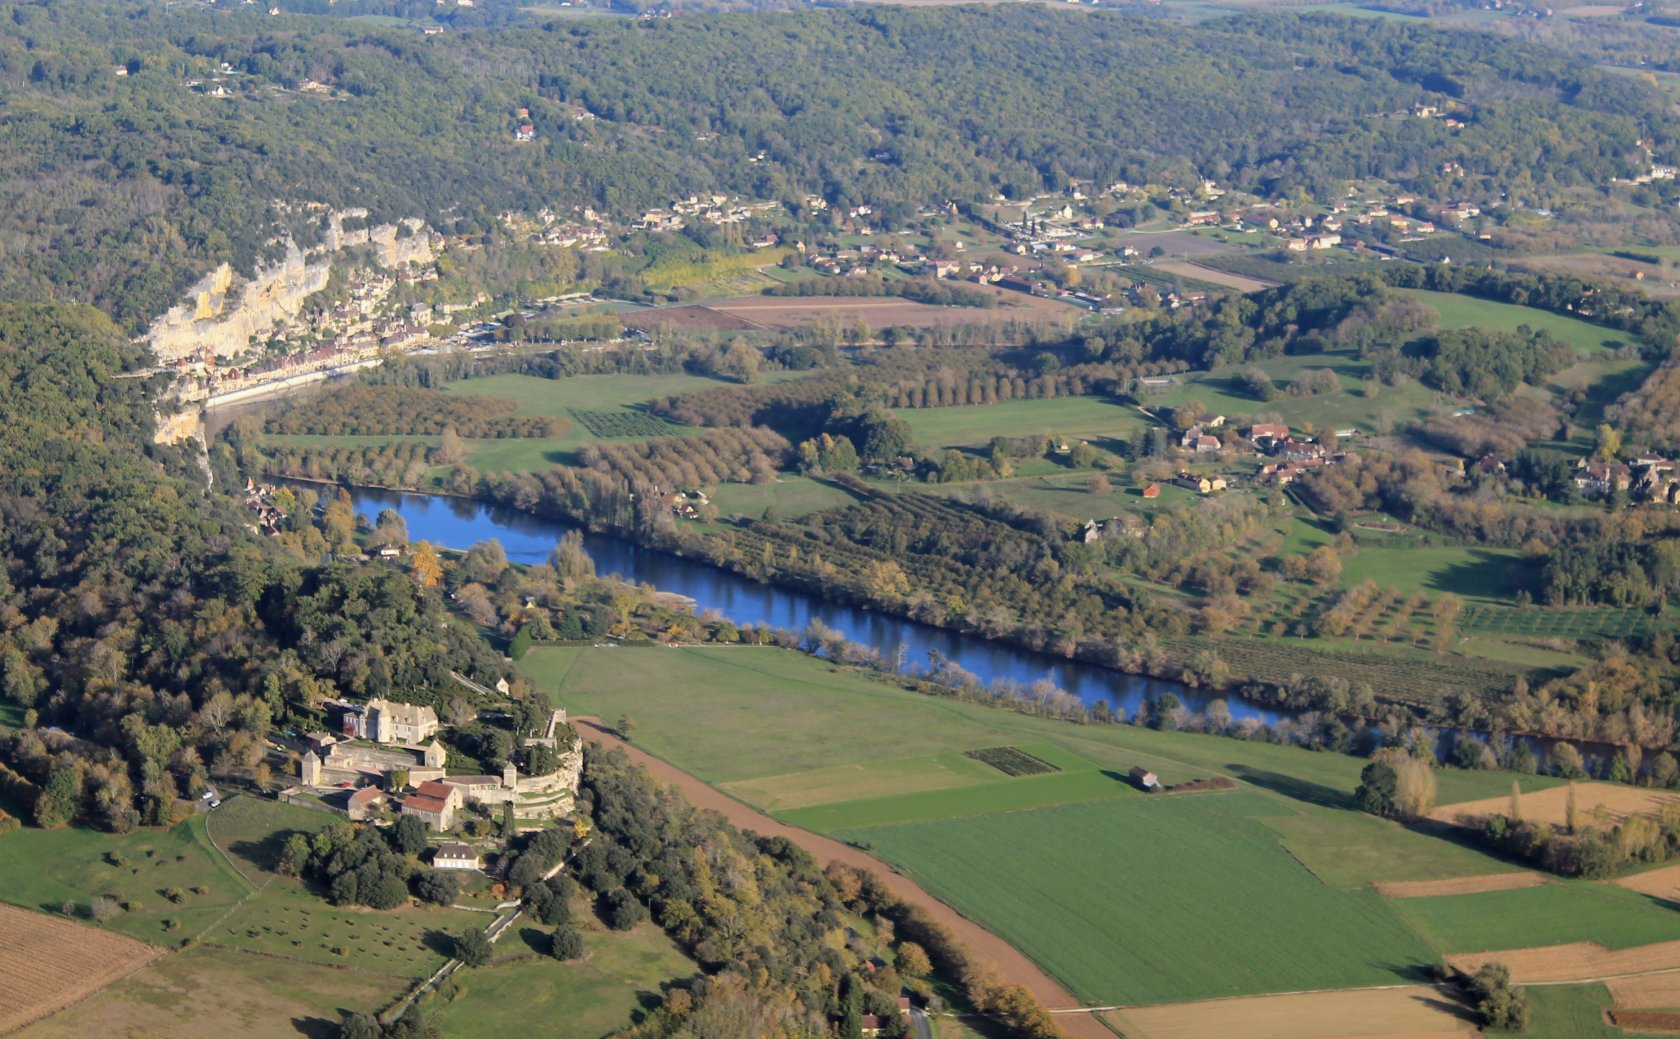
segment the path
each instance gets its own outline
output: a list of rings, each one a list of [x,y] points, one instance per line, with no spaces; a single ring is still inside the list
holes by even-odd
[[[1077,997],[1011,945],[935,897],[911,879],[893,871],[886,863],[850,845],[785,823],[728,796],[666,762],[622,741],[597,718],[576,718],[572,721],[589,741],[621,749],[656,778],[680,791],[697,807],[718,812],[737,828],[772,837],[782,837],[800,846],[823,865],[832,860],[875,873],[896,897],[921,907],[947,928],[975,955],[994,964],[1005,981],[1025,985],[1046,1008],[1079,1008]],[[1066,1034],[1077,1039],[1115,1039],[1115,1034],[1093,1015],[1078,1013],[1059,1017],[1057,1023]]]

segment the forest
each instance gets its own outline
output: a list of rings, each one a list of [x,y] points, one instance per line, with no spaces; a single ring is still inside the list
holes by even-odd
[[[0,38],[0,84],[10,149],[0,165],[0,231],[18,242],[0,279],[0,298],[75,299],[98,304],[131,334],[178,300],[185,286],[222,261],[244,271],[280,250],[283,232],[307,248],[323,234],[319,213],[297,203],[367,208],[370,223],[418,216],[446,234],[486,235],[500,213],[591,205],[624,216],[690,193],[722,190],[784,202],[803,220],[808,194],[827,200],[831,213],[867,202],[895,225],[931,201],[1026,196],[1084,180],[1195,185],[1204,176],[1269,195],[1333,196],[1350,177],[1382,177],[1430,193],[1444,162],[1463,166],[1462,191],[1542,197],[1558,189],[1596,189],[1644,168],[1643,141],[1665,157],[1676,143],[1657,88],[1532,45],[1367,20],[1267,13],[1183,25],[1107,12],[1058,11],[1032,5],[948,10],[850,9],[641,21],[527,20],[438,36],[339,18],[96,1],[9,4]],[[1393,118],[1416,103],[1450,97],[1464,106],[1474,132],[1455,135],[1437,121]],[[528,108],[538,140],[513,142],[514,112]],[[229,97],[205,93],[214,76]]]

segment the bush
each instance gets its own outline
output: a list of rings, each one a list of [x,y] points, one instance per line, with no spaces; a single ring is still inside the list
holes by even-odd
[[[493,951],[490,941],[481,930],[473,929],[456,936],[453,950],[456,958],[461,960],[468,967],[482,967],[490,961]]]
[[[437,905],[448,905],[454,902],[459,893],[460,885],[458,876],[451,872],[436,869],[422,872],[417,875],[414,885],[414,894],[423,901]]]
[[[614,930],[627,931],[649,918],[649,913],[645,906],[628,891],[621,889],[608,896],[607,921]]]
[[[562,960],[573,960],[581,957],[584,951],[583,933],[576,927],[568,924],[557,928],[552,937],[551,951],[555,958]]]

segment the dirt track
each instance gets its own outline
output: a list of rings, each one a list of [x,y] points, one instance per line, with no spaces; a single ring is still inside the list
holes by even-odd
[[[622,741],[594,718],[573,718],[573,723],[589,741],[622,749],[658,779],[678,789],[697,807],[716,811],[736,826],[765,836],[782,836],[803,848],[820,863],[835,861],[875,872],[895,895],[907,902],[921,906],[952,931],[971,952],[995,965],[1003,979],[1026,986],[1047,1009],[1079,1007],[1080,1003],[1070,992],[1011,945],[946,905],[910,879],[892,871],[885,863],[854,847],[784,823],[722,793],[672,765]],[[1114,1034],[1091,1014],[1059,1014],[1057,1024],[1068,1036],[1080,1039],[1115,1039]]]

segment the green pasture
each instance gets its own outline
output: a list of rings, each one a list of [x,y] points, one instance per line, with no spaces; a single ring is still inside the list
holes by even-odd
[[[1440,314],[1440,328],[1447,330],[1477,328],[1510,332],[1525,324],[1535,331],[1545,330],[1583,355],[1588,355],[1631,342],[1631,337],[1621,332],[1541,309],[1486,300],[1459,294],[1416,289],[1398,289],[1400,293],[1427,304]]]
[[[1147,499],[1142,496],[1143,482],[1129,474],[1109,474],[1110,490],[1105,494],[1094,494],[1087,487],[1093,472],[1059,469],[1048,474],[974,483],[934,484],[912,484],[906,489],[961,499],[972,499],[983,485],[986,494],[1013,503],[1083,521],[1092,518],[1105,519],[1129,513],[1148,518],[1168,507],[1189,503],[1202,497],[1194,491],[1163,482],[1159,498]]]
[[[512,1034],[535,1039],[594,1039],[629,1027],[645,993],[659,991],[661,981],[687,979],[697,969],[653,923],[645,923],[626,933],[585,930],[585,955],[577,961],[561,962],[549,957],[546,944],[553,929],[521,922],[496,944],[496,957],[485,967],[455,973],[444,995],[427,1004],[431,1019],[450,1039],[501,1039]],[[588,919],[587,909],[578,908],[580,922]]]
[[[1122,772],[1088,767],[1045,775],[1009,778],[968,786],[829,804],[777,813],[788,822],[808,829],[832,832],[860,827],[916,823],[1004,812],[1012,812],[1141,795]]]
[[[1431,949],[1373,892],[1327,888],[1302,869],[1252,815],[1275,811],[1275,799],[1244,793],[1207,793],[1139,798],[951,821],[847,831],[845,838],[868,843],[942,898],[987,925],[1060,978],[1084,1000],[1101,1003],[1152,1003],[1266,992],[1400,983],[1434,958]]]
[[[1441,394],[1414,380],[1403,386],[1385,386],[1371,376],[1371,366],[1349,350],[1272,358],[1180,376],[1175,384],[1146,392],[1140,403],[1152,410],[1176,408],[1197,401],[1209,414],[1222,414],[1235,423],[1259,414],[1275,414],[1295,429],[1311,428],[1317,431],[1350,427],[1372,432],[1378,416],[1386,416],[1397,429],[1416,422],[1444,404]],[[1250,367],[1265,371],[1283,392],[1307,370],[1329,369],[1335,372],[1343,385],[1339,392],[1294,398],[1285,392],[1272,401],[1261,401],[1244,388],[1241,377]]]
[[[1615,1003],[1603,984],[1567,985],[1529,986],[1525,988],[1530,1008],[1530,1025],[1522,1034],[1527,1039],[1625,1039],[1634,1034],[1612,1026],[1605,1020],[1605,1013]]]
[[[196,815],[170,830],[145,829],[120,836],[81,827],[50,830],[28,828],[0,837],[0,899],[26,908],[57,913],[64,902],[73,902],[84,915],[93,898],[107,894],[130,906],[104,922],[104,926],[159,945],[176,946],[206,929],[250,890],[250,885],[216,853],[205,836],[204,815]],[[178,905],[163,893],[177,888],[185,895]]]
[[[1607,883],[1562,880],[1537,887],[1464,895],[1392,900],[1401,914],[1442,953],[1463,953],[1593,941],[1612,949],[1680,939],[1680,917],[1666,901]]]
[[[857,501],[851,494],[829,482],[783,473],[772,483],[760,485],[733,483],[722,484],[709,493],[721,518],[738,514],[752,519],[760,518],[770,506],[784,519],[798,518],[815,512],[844,507]]]
[[[423,977],[443,964],[448,955],[448,936],[470,927],[484,927],[491,918],[480,913],[412,904],[389,911],[333,906],[299,881],[277,878],[202,936],[203,943],[316,963],[340,965],[401,977]]]
[[[1474,546],[1415,546],[1411,547],[1363,547],[1343,561],[1342,584],[1350,588],[1369,580],[1384,588],[1391,588],[1407,594],[1421,590],[1432,597],[1450,592],[1472,602],[1507,603],[1512,592],[1536,576],[1518,551]]]
[[[260,885],[272,877],[287,838],[293,833],[314,833],[341,819],[338,815],[247,795],[235,795],[224,800],[222,806],[206,817],[208,834],[252,885]]]
[[[987,444],[995,436],[1025,436],[1043,433],[1100,442],[1105,439],[1126,439],[1147,421],[1131,406],[1100,397],[1065,397],[1039,400],[1013,400],[994,404],[902,409],[895,413],[909,424],[913,444],[929,447],[946,447]]]

